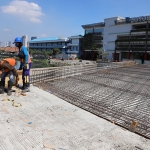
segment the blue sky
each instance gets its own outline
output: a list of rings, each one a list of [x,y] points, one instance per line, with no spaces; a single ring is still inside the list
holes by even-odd
[[[0,42],[2,42],[1,46],[3,46],[5,41],[6,42],[10,41],[13,42],[14,38],[20,36],[24,35],[28,35],[28,39],[30,40],[31,36],[36,36],[40,38],[43,37],[67,37],[84,33],[84,31],[81,26],[81,25],[100,22],[103,22],[105,17],[106,18],[117,16],[126,17],[136,17],[148,15],[150,14],[150,0],[92,0],[0,0],[0,19],[1,17],[0,26]]]

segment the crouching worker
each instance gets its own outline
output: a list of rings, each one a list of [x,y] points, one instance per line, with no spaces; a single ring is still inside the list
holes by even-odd
[[[31,91],[30,90],[30,69],[32,65],[32,64],[29,53],[26,47],[24,46],[23,45],[22,38],[16,37],[18,38],[15,38],[14,42],[16,47],[20,48],[19,49],[18,57],[20,58],[20,66],[19,70],[23,70],[22,75],[23,85],[23,89],[22,91],[23,93]]]
[[[16,68],[15,70],[15,66],[16,62],[15,59],[11,58],[7,58],[0,61],[0,70],[2,71],[0,85],[0,94],[3,94],[4,93],[5,79],[8,74],[10,74],[10,80],[8,82],[8,87],[7,94],[9,97],[12,93],[11,90],[14,80],[14,76],[16,76],[16,80],[19,80],[18,74]]]

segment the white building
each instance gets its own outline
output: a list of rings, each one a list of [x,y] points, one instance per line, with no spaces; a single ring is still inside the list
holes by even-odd
[[[132,24],[116,24],[116,21],[118,21],[118,22],[125,19],[126,18],[118,17],[114,17],[112,18],[108,18],[104,19],[105,24],[103,38],[103,49],[109,53],[108,58],[110,61],[113,57],[114,58],[113,54],[115,50],[116,47],[114,46],[116,46],[115,43],[117,39],[117,35],[123,35],[129,33],[130,33],[130,32],[132,28]],[[120,52],[119,53],[120,55]]]
[[[23,37],[22,35],[23,46],[28,47],[28,43],[27,45],[28,41],[28,37],[29,36],[25,35]]]
[[[11,46],[11,41],[9,41],[8,44],[8,46],[12,47]]]
[[[5,47],[9,46],[8,45],[8,42],[5,42]]]
[[[102,44],[103,50],[107,51],[109,53],[108,60],[116,60],[120,61],[124,59],[128,59],[137,60],[137,61],[142,60],[142,63],[147,62],[147,60],[150,60],[150,22],[150,16],[143,16],[139,17],[132,17],[134,18],[127,17],[123,18],[121,17],[117,17],[105,18],[103,23],[102,21],[101,25],[102,23],[101,27],[99,23],[94,24],[82,25],[83,29],[85,29],[85,34],[99,32],[101,32],[103,37]]]
[[[68,48],[67,54],[71,55],[69,56],[72,57],[70,56],[77,57],[78,57],[82,55],[81,47],[82,41],[82,37],[83,39],[82,35],[79,35],[75,36],[67,37],[70,39],[70,43],[67,44]]]

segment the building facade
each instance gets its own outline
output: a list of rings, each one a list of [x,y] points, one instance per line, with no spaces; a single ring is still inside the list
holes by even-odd
[[[8,45],[8,42],[5,42],[5,47],[9,46]]]
[[[85,33],[83,37],[83,47],[82,45],[83,51],[83,59],[95,60],[97,56],[97,52],[96,50],[97,48],[101,48],[103,44],[103,40],[104,28],[105,25],[104,22],[99,22],[101,23],[96,23],[92,24],[82,25],[82,28],[86,31],[83,33]]]
[[[99,27],[95,24],[82,25],[82,26],[85,31],[85,35],[97,31],[102,34],[102,38],[101,43],[102,41],[102,47],[104,51],[108,52],[108,60],[119,61],[130,59],[138,61],[138,62],[141,61],[141,63],[147,63],[150,58],[149,54],[150,52],[150,23],[149,25],[150,20],[150,16],[143,16],[139,17],[132,17],[134,18],[126,17],[127,18],[120,17],[116,17],[108,18],[104,19],[104,22],[100,23],[103,26],[99,26]],[[86,49],[83,50],[86,51]]]
[[[67,37],[71,40],[68,41],[70,41],[67,45],[68,50],[67,53],[71,58],[71,56],[76,57],[81,57],[83,55],[82,50],[82,42],[83,36],[82,35],[79,35],[75,36]]]
[[[11,46],[11,41],[9,41],[8,44],[8,46],[12,47]]]
[[[67,50],[68,50],[67,45],[70,41],[68,38],[52,37],[50,38],[37,38],[32,40],[28,42],[29,48],[31,50],[33,49],[38,51],[42,51],[46,50],[44,51],[49,51],[53,49],[53,48],[57,48],[61,50],[60,51],[63,53],[61,54],[65,54]]]
[[[60,49],[61,53],[63,56],[64,57],[68,59],[71,55],[75,57],[78,57],[80,54],[81,42],[82,36],[70,36],[72,37],[64,38],[59,37],[43,38],[34,38],[28,42],[29,48],[30,50],[45,51],[43,50],[48,51],[50,51],[55,48],[56,48]]]
[[[119,21],[120,22],[116,21],[115,24],[118,25],[123,26],[121,25],[126,25],[130,26],[130,30],[126,34],[120,35],[122,34],[117,35],[116,45],[115,54],[117,54],[113,56],[117,57],[118,53],[119,53],[121,59],[126,59],[131,60],[129,59],[135,60],[138,62],[146,64],[150,64],[150,26],[150,16],[144,16],[140,17],[136,17],[132,18],[126,17],[126,18]]]

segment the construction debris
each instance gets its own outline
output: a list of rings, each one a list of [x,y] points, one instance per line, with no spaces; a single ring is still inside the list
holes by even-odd
[[[130,131],[135,132],[136,128],[138,124],[139,123],[135,120],[133,120],[129,128]]]
[[[21,95],[26,96],[26,94],[21,92]]]
[[[3,101],[7,101],[12,102],[12,106],[14,107],[18,107],[18,108],[22,107],[22,104],[18,103],[14,103],[16,102],[12,99],[10,99],[7,97],[9,96],[5,97],[1,100]],[[26,96],[26,94],[21,92],[21,90],[16,88],[14,85],[12,88],[12,92],[14,92],[14,96],[20,97],[19,96],[21,95]],[[3,93],[3,95],[4,95],[4,94]]]

